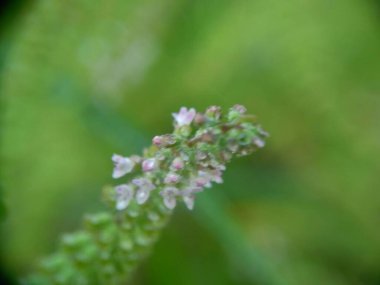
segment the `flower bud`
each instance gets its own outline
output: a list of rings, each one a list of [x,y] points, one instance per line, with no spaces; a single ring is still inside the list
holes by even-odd
[[[154,137],[152,141],[154,145],[158,146],[159,147],[164,147],[172,145],[176,143],[176,140],[174,136],[170,134],[164,134],[166,135],[156,136]]]
[[[142,168],[144,172],[146,172],[151,171],[155,169],[157,163],[155,158],[149,158],[151,159],[147,159],[142,162]]]
[[[238,104],[237,104],[233,106],[232,109],[240,113],[241,114],[245,114],[247,110],[245,107],[245,106]]]
[[[200,125],[204,123],[206,119],[204,115],[200,113],[197,113],[194,119],[194,123],[198,124],[199,125]]]
[[[180,170],[184,168],[184,162],[182,158],[181,157],[177,157],[172,161],[171,168],[175,170]]]
[[[162,136],[155,136],[152,140],[153,144],[157,146],[161,146],[162,144]]]
[[[168,173],[165,178],[164,181],[165,184],[173,184],[178,183],[180,179],[180,175],[173,173]]]
[[[206,110],[205,114],[207,118],[217,120],[221,117],[221,108],[217,106],[211,106]]]

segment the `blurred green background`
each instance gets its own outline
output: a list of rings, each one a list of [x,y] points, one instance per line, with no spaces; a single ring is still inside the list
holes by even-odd
[[[82,214],[104,209],[100,199],[102,186],[113,183],[111,156],[114,152],[129,155],[149,145],[153,135],[171,132],[171,114],[183,105],[203,110],[210,105],[220,105],[225,109],[237,103],[244,104],[271,135],[266,148],[247,158],[235,160],[228,168],[223,184],[198,196],[195,210],[191,212],[180,206],[149,259],[144,262],[135,275],[132,284],[166,285],[171,284],[344,285],[380,285],[380,127],[380,3],[374,0],[205,1],[199,0],[37,0],[33,1],[10,1],[0,13],[1,175],[1,199],[6,211],[2,210],[0,246],[1,270],[11,279],[29,272],[39,258],[53,251],[62,233],[80,228]]]

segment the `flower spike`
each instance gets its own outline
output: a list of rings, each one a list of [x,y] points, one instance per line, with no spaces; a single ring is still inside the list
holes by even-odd
[[[211,188],[213,183],[223,183],[222,176],[228,162],[235,156],[243,156],[265,146],[265,138],[269,135],[261,127],[253,122],[254,117],[246,114],[246,108],[241,105],[235,105],[225,115],[219,106],[212,106],[206,109],[205,113],[197,113],[195,109],[182,107],[179,112],[173,114],[175,128],[173,134],[158,135],[153,138],[151,148],[145,151],[146,155],[141,158],[141,171],[135,174],[139,176],[131,181],[136,186],[135,200],[136,204],[140,205],[155,197],[159,197],[166,208],[170,210],[174,209],[178,201],[183,201],[188,209],[193,209],[197,193],[207,188]],[[133,189],[128,183],[116,187],[115,201],[117,210],[125,210],[133,199]],[[114,177],[118,178],[132,171],[135,163],[130,159],[115,154],[112,159],[115,163]]]
[[[255,117],[246,113],[246,108],[241,105],[235,105],[225,114],[219,106],[211,106],[204,112],[196,112],[195,109],[182,107],[178,113],[174,113],[174,130],[172,134],[164,134],[153,137],[152,146],[145,150],[142,155],[133,155],[126,157],[116,154],[111,157],[115,165],[112,175],[114,179],[120,178],[129,173],[130,178],[115,187],[105,187],[104,198],[112,206],[112,211],[86,215],[84,228],[80,231],[64,236],[59,250],[53,255],[43,261],[39,272],[27,278],[27,285],[44,285],[59,284],[63,285],[82,284],[101,284],[118,285],[125,284],[139,262],[147,256],[177,204],[183,204],[190,210],[194,209],[196,199],[199,194],[216,184],[223,182],[222,176],[227,164],[232,158],[246,155],[263,147],[268,134],[254,121]]]

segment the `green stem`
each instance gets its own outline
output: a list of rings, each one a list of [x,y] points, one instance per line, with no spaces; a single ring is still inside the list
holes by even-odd
[[[142,206],[132,202],[126,211],[118,212],[104,212],[85,216],[83,230],[64,236],[57,252],[48,258],[42,261],[37,273],[25,280],[25,284],[36,285],[52,284],[57,285],[75,284],[79,285],[124,284],[129,279],[137,264],[149,254],[151,248],[159,236],[161,230],[165,225],[170,217],[171,211],[165,208],[158,196],[153,196],[150,203],[146,203]]]

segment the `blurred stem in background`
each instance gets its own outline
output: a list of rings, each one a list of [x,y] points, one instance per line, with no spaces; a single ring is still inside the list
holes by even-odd
[[[252,284],[273,285],[285,285],[289,284],[287,280],[277,272],[274,264],[269,261],[267,257],[263,254],[261,249],[248,242],[234,220],[227,214],[228,203],[226,197],[221,193],[213,193],[212,197],[208,194],[207,198],[200,201],[200,208],[196,215],[197,218],[202,225],[207,227],[207,231],[212,231],[218,238],[219,242],[225,251],[226,255],[230,258],[236,275],[241,275],[246,276],[247,280],[251,280]]]

